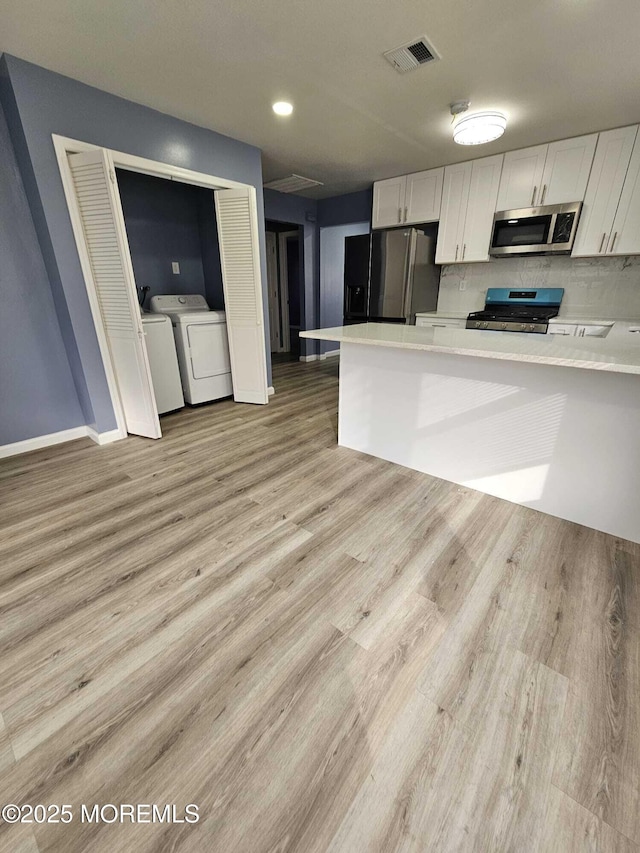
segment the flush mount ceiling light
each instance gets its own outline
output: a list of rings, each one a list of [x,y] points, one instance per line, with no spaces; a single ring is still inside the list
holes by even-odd
[[[462,116],[456,122],[456,117],[467,111],[470,101],[459,101],[450,105],[450,110],[454,120],[453,138],[456,143],[464,145],[474,145],[487,143],[499,138],[504,133],[507,122],[506,116],[502,113],[497,111],[484,111]]]
[[[275,113],[280,116],[288,116],[292,114],[293,110],[293,106],[290,102],[280,101],[273,104],[272,108]]]

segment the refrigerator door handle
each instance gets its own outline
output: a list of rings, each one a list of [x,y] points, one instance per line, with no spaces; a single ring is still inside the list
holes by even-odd
[[[406,322],[410,323],[411,310],[413,294],[413,273],[415,269],[416,247],[417,233],[416,229],[412,229],[408,232],[407,251],[405,259],[404,282],[404,289],[403,312]]]

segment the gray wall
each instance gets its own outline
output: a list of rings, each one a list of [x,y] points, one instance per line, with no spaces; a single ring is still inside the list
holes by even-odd
[[[3,111],[0,107],[0,400],[0,445],[7,444],[74,427],[83,422],[82,414],[56,314],[49,282]]]
[[[51,137],[55,133],[115,150],[253,185],[257,189],[267,350],[269,341],[262,201],[262,179],[260,151],[254,147],[128,101],[5,54],[0,63],[0,94],[49,278],[62,335],[82,409],[78,422],[92,424],[101,432],[115,428],[114,417]],[[270,382],[270,360],[267,351],[268,375]]]
[[[199,187],[118,169],[118,185],[123,209],[128,240],[137,286],[150,286],[146,307],[150,297],[157,294],[186,293],[198,293],[206,297],[215,291],[213,307],[223,307],[221,273],[213,191]],[[171,264],[176,260],[180,266],[180,274],[173,274]]]
[[[575,316],[587,319],[610,318],[640,320],[640,257],[599,258],[541,257],[525,257],[517,259],[498,259],[481,264],[446,265],[442,269],[437,310],[466,314],[483,308],[487,287],[513,287],[520,289],[543,287],[561,287],[565,289],[560,316]]]

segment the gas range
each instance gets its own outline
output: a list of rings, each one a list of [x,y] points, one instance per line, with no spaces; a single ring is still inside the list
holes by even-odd
[[[541,288],[533,290],[511,290],[507,288],[488,288],[484,310],[470,313],[467,318],[466,329],[473,329],[528,333],[547,333],[549,319],[557,316],[564,291],[560,288]]]

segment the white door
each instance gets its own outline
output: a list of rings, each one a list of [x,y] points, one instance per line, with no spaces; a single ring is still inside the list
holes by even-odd
[[[372,228],[390,227],[402,224],[404,214],[405,196],[406,176],[401,176],[373,183]]]
[[[97,295],[128,433],[159,439],[161,433],[138,303],[136,296],[135,283],[114,167],[109,153],[104,148],[84,153],[72,154],[68,157],[91,270],[92,283]]]
[[[461,260],[468,262],[489,261],[489,248],[504,155],[497,155],[472,162],[471,179],[465,221]]]
[[[625,180],[621,197],[607,249],[607,253],[621,255],[640,254],[640,133],[637,138]]]
[[[572,256],[585,256],[605,254],[609,246],[612,229],[638,129],[638,125],[600,133],[573,249]]]
[[[543,175],[548,145],[542,145],[505,153],[496,210],[505,210],[525,208],[538,205],[543,183]]]
[[[279,295],[279,276],[276,235],[274,232],[266,232],[266,254],[267,282],[269,313],[270,347],[271,353],[282,351],[281,338]]]
[[[439,264],[454,263],[461,260],[463,248],[465,220],[471,180],[472,166],[471,162],[445,167],[441,215],[438,232],[435,261]]]
[[[230,355],[234,397],[235,402],[267,404],[268,396],[263,305],[258,234],[258,223],[254,187],[236,189],[216,190],[215,197]]]
[[[406,180],[404,219],[404,224],[413,224],[430,222],[439,220],[440,216],[442,194],[444,174],[444,168],[440,168],[407,175]]]
[[[587,136],[578,137],[549,144],[542,181],[542,188],[539,200],[540,205],[564,204],[583,200],[585,195],[590,172],[594,157],[598,134],[592,134]]]

